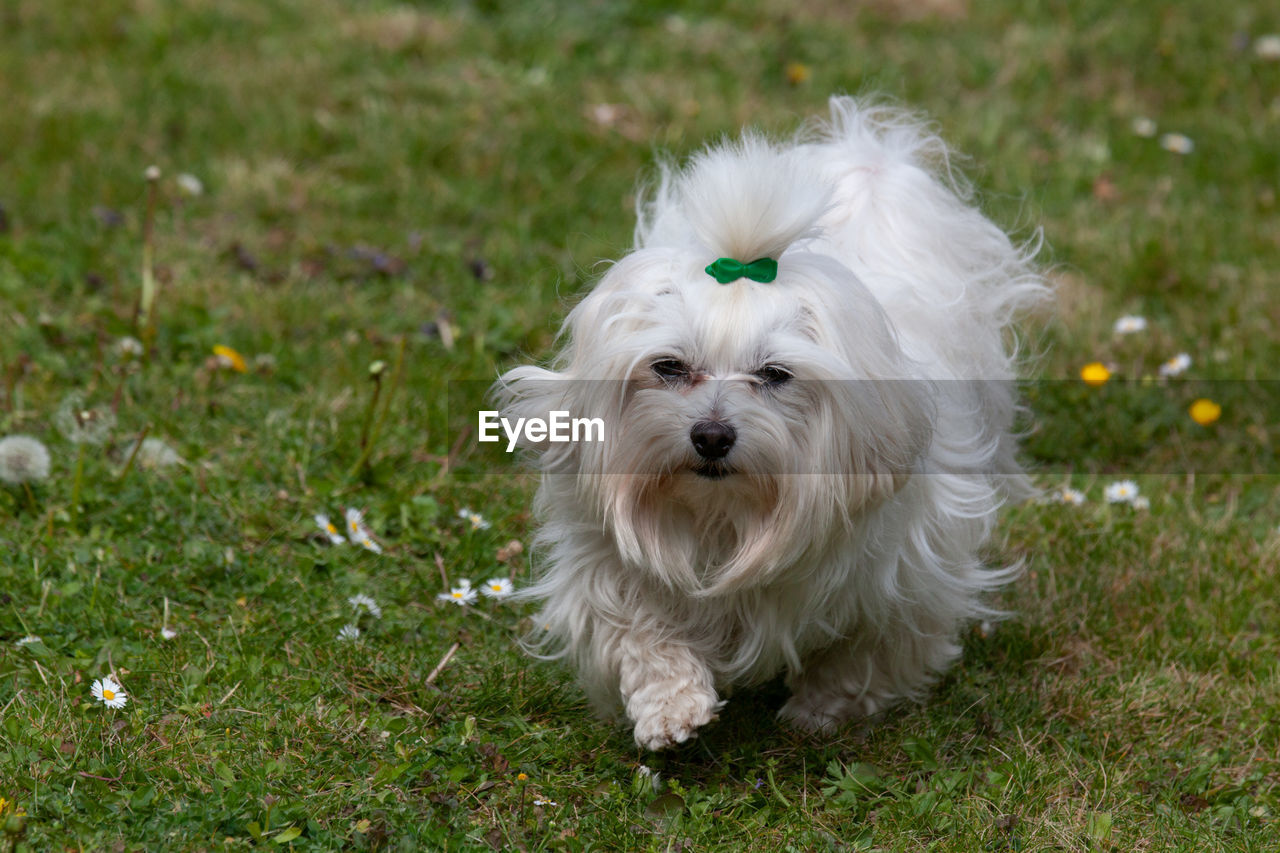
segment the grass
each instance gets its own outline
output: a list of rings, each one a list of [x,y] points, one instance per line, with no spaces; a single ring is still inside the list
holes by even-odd
[[[487,600],[462,609],[435,597],[460,577],[529,579],[528,554],[500,563],[497,549],[531,535],[530,478],[509,469],[471,477],[448,472],[450,390],[547,351],[565,304],[590,283],[594,263],[628,246],[634,183],[660,150],[680,154],[746,123],[784,132],[821,109],[829,92],[879,92],[927,111],[961,152],[987,211],[1025,236],[1043,226],[1059,299],[1055,315],[1028,325],[1040,355],[1032,370],[1076,395],[1079,366],[1098,359],[1136,380],[1180,350],[1193,355],[1191,376],[1247,405],[1280,363],[1279,64],[1257,56],[1250,40],[1280,27],[1270,6],[1192,1],[1157,9],[1100,3],[637,3],[343,3],[327,0],[47,3],[19,0],[0,9],[0,79],[11,81],[0,117],[0,433],[33,433],[51,447],[54,474],[31,491],[0,486],[0,849],[174,849],[1113,850],[1264,851],[1280,846],[1278,486],[1268,432],[1232,422],[1171,438],[1183,402],[1046,396],[1044,432],[1027,449],[1046,489],[1070,482],[1089,497],[1082,507],[1030,503],[1009,511],[991,558],[1026,560],[1027,573],[1001,600],[1018,615],[988,635],[966,636],[966,656],[926,703],[820,741],[776,729],[777,686],[736,696],[721,721],[681,751],[642,755],[624,731],[594,720],[565,670],[526,658],[514,645],[531,611]],[[161,167],[154,224],[155,336],[140,359],[120,354],[141,293],[148,165]],[[55,412],[73,392],[117,417],[104,444],[86,445],[78,505],[72,503],[78,449],[55,428]],[[311,517],[360,506],[386,553],[327,545]],[[127,461],[141,433],[166,441],[186,461],[161,469]],[[1149,510],[1103,503],[1103,486],[1135,471]],[[111,713],[90,699],[90,682],[114,670],[130,703]],[[1195,141],[1183,156],[1130,129],[1139,115]],[[386,363],[366,466],[361,446],[377,360]],[[1110,324],[1124,312],[1148,317],[1148,332],[1118,338]],[[209,360],[219,344],[246,356],[245,374]],[[358,618],[346,599],[372,594],[384,615]],[[477,509],[492,526],[474,530],[458,510]],[[198,176],[204,193],[184,194],[180,173]],[[336,638],[353,621],[364,631],[355,643]]]

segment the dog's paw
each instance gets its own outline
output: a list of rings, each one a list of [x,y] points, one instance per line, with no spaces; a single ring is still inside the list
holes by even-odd
[[[785,724],[800,731],[812,734],[829,733],[835,730],[841,721],[838,717],[829,713],[822,709],[814,707],[793,697],[778,712],[779,719]]]
[[[870,717],[877,711],[876,704],[872,699],[857,700],[850,697],[826,695],[821,696],[810,693],[801,693],[792,696],[778,712],[779,719],[793,728],[811,734],[832,734],[844,723],[855,717]]]
[[[713,691],[683,681],[676,684],[668,682],[649,686],[637,692],[628,703],[628,713],[635,722],[634,737],[637,744],[643,748],[656,751],[684,743],[696,734],[696,730],[714,720],[724,704]]]

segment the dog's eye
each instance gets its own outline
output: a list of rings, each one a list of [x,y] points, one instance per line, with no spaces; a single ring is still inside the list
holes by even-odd
[[[767,387],[775,387],[783,385],[794,378],[793,374],[785,368],[779,365],[769,364],[756,371],[754,375],[761,383]]]
[[[690,367],[677,359],[663,359],[653,363],[650,368],[657,376],[667,382],[680,382],[687,381],[691,374]]]

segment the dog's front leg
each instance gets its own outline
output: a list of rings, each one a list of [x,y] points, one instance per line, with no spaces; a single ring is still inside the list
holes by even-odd
[[[634,736],[637,744],[647,749],[658,750],[684,742],[693,736],[698,728],[713,720],[723,703],[718,700],[711,671],[692,649],[672,640],[668,635],[659,636],[640,629],[626,633],[617,640],[620,691],[627,715],[634,722]]]

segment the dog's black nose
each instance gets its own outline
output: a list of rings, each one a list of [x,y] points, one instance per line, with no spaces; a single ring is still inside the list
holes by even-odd
[[[732,426],[720,421],[705,420],[695,423],[691,430],[690,437],[695,450],[702,458],[709,460],[720,460],[726,456],[736,441],[736,432]]]

